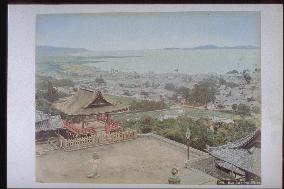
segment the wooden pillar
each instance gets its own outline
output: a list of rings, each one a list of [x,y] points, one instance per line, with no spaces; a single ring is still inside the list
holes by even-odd
[[[107,112],[106,114],[107,118],[107,121],[106,121],[108,125],[110,122],[110,116]]]
[[[82,126],[82,128],[84,128],[84,124],[85,116],[81,116]]]

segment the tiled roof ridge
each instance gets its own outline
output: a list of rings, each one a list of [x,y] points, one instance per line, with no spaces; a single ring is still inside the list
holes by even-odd
[[[230,142],[226,144],[220,146],[214,147],[207,146],[209,147],[207,147],[207,151],[209,151],[209,152],[216,149],[222,149],[226,148],[235,149],[239,149],[244,146],[252,140],[253,140],[257,133],[261,131],[258,129],[256,129],[256,130],[249,134],[233,142]]]
[[[84,90],[90,92],[96,92],[96,90],[91,89],[83,87],[78,88],[81,90]]]

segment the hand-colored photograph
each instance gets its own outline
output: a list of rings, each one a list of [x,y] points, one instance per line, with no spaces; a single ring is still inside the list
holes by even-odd
[[[182,185],[261,185],[261,56],[260,11],[188,11],[186,12],[121,12],[66,14],[38,14],[36,18],[35,75],[35,118],[36,183],[83,183],[106,184],[157,184]]]

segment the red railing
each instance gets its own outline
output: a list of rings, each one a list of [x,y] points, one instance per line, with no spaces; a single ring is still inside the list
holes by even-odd
[[[103,114],[99,115],[97,115],[97,120],[105,123],[105,131],[106,133],[110,133],[111,131],[116,130],[121,128],[120,124],[111,119],[107,115]],[[67,121],[64,121],[64,127],[73,133],[78,134],[95,134],[96,132],[95,128],[91,127],[87,128],[78,128],[76,127],[71,123]]]
[[[109,124],[107,124],[105,128],[106,132],[107,133],[108,133],[113,130],[119,129],[122,127],[118,124],[120,123],[114,122],[112,119]]]
[[[77,134],[95,134],[96,132],[95,128],[89,127],[91,128],[77,128],[73,125],[70,123],[66,121],[64,121],[64,127],[68,129],[70,131]]]

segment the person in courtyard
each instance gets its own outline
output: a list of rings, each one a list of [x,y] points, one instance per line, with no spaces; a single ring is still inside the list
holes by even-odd
[[[98,155],[95,151],[92,156],[91,162],[92,164],[92,173],[91,173],[88,175],[86,176],[89,178],[95,178],[100,176],[98,173],[98,166],[100,162],[100,160]]]

